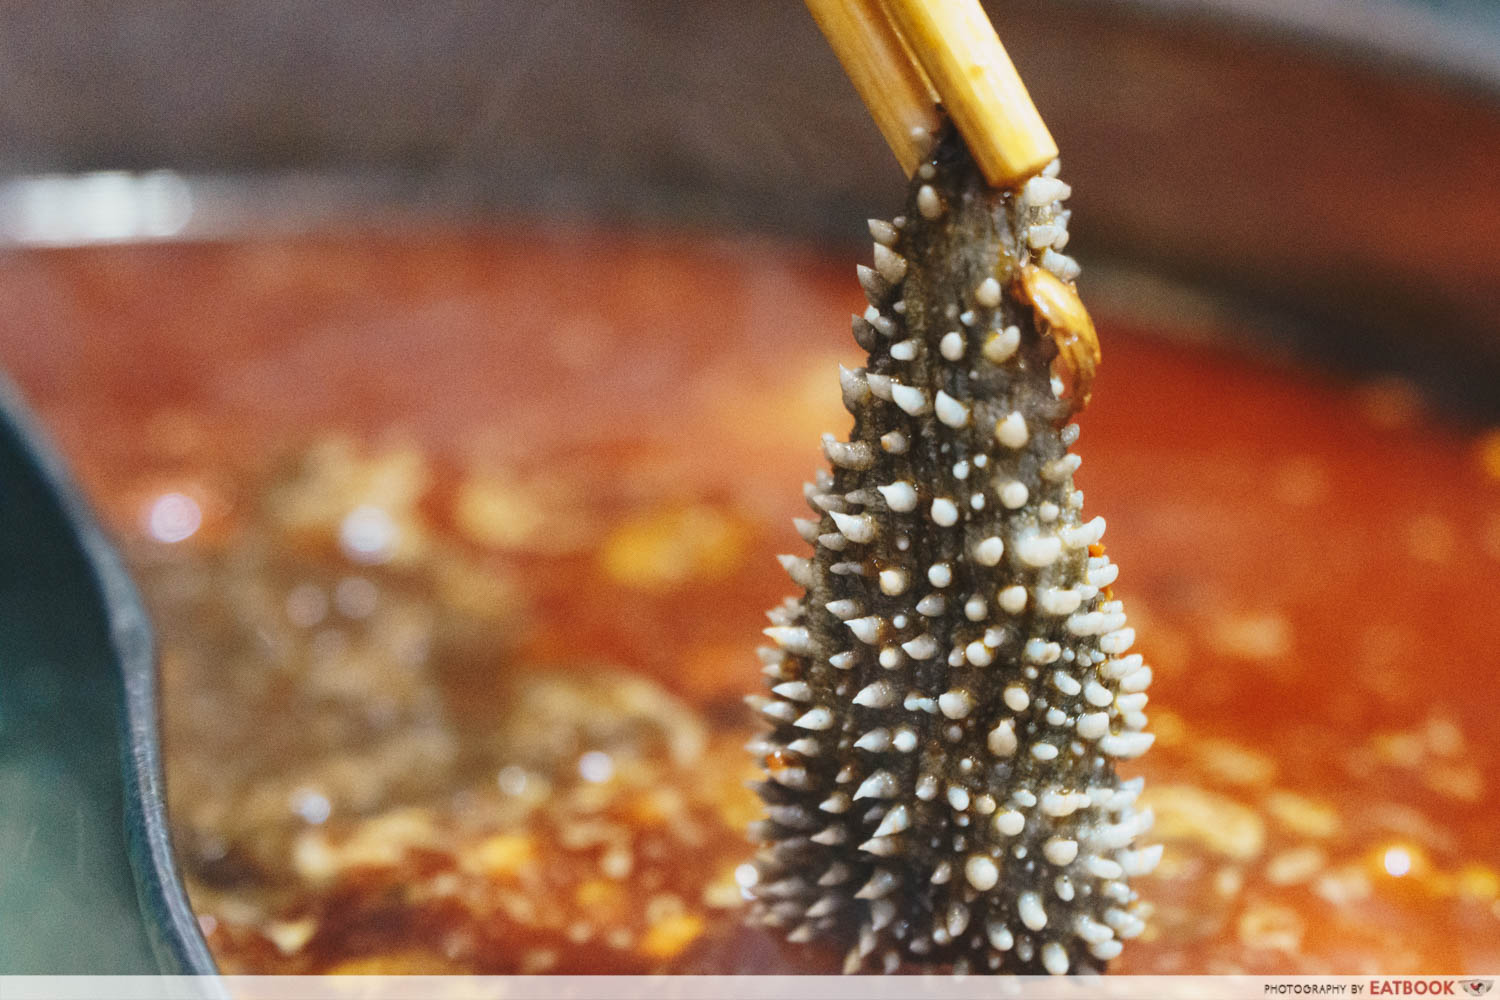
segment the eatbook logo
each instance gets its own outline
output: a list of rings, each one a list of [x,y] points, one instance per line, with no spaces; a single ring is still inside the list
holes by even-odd
[[[1460,984],[1463,990],[1467,995],[1476,997],[1483,996],[1489,993],[1493,986],[1493,980],[1484,979],[1462,980]]]

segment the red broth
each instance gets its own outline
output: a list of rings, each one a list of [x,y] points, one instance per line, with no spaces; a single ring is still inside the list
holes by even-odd
[[[0,261],[0,351],[125,549],[153,611],[161,643],[169,805],[188,890],[221,968],[233,972],[455,972],[834,971],[840,956],[742,929],[736,868],[747,859],[753,766],[740,748],[755,726],[738,699],[761,686],[755,652],[764,611],[791,590],[773,555],[802,548],[789,520],[802,512],[800,483],[820,465],[818,434],[846,431],[834,363],[858,363],[846,316],[861,303],[851,261],[800,247],[669,233],[434,228],[220,244],[130,246],[12,254]],[[1148,930],[1113,966],[1123,973],[1463,973],[1500,967],[1500,766],[1495,573],[1500,572],[1500,436],[1438,423],[1400,383],[1355,385],[1187,339],[1166,340],[1100,313],[1105,360],[1079,444],[1087,513],[1104,515],[1126,605],[1156,676],[1149,709],[1158,745],[1140,761],[1166,859],[1139,889],[1154,906]]]

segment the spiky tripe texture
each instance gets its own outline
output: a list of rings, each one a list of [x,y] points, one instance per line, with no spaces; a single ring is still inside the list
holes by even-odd
[[[904,217],[871,223],[875,267],[859,269],[871,309],[853,321],[856,340],[870,353],[865,369],[841,372],[844,401],[856,420],[848,442],[823,438],[831,468],[805,489],[814,518],[797,521],[812,557],[782,557],[805,596],[771,611],[773,646],[761,650],[771,694],[750,699],[772,729],[751,745],[769,778],[758,786],[768,813],[752,833],[760,844],[751,919],[783,929],[791,941],[829,940],[849,947],[846,971],[927,968],[1061,973],[1099,971],[1143,925],[1128,878],[1153,869],[1161,848],[1136,846],[1152,817],[1133,808],[1141,781],[1120,782],[1114,764],[1149,747],[1143,711],[1151,672],[1128,648],[1134,636],[1109,588],[1118,571],[1101,552],[1102,519],[1084,521],[1073,477],[1077,428],[1050,368],[1057,348],[1011,289],[1021,266],[1036,263],[1070,282],[1078,268],[1065,256],[1067,188],[1052,169],[1011,193],[988,188],[959,140],[949,135],[913,180]]]

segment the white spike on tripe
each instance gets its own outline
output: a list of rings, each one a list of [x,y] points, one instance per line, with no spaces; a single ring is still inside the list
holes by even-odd
[[[899,786],[895,777],[890,772],[882,770],[874,773],[863,781],[853,795],[855,801],[867,798],[889,799],[895,797],[899,790]]]
[[[990,567],[998,565],[1004,554],[1005,548],[1003,540],[998,536],[991,535],[983,539],[974,547],[973,556],[976,562],[983,566]]]
[[[951,939],[961,936],[968,927],[971,916],[970,908],[961,902],[953,901],[948,908],[943,928]],[[972,859],[976,861],[988,860],[989,859]],[[985,880],[982,873],[981,881]],[[968,870],[966,865],[966,876]]]
[[[1020,334],[1018,326],[1012,326],[993,332],[986,338],[981,351],[982,356],[991,364],[1000,365],[1012,358],[1016,353],[1020,344]]]
[[[789,626],[771,626],[761,631],[780,647],[793,654],[804,655],[811,651],[811,639],[808,631],[805,627]]]
[[[818,919],[833,915],[842,907],[842,897],[836,894],[830,893],[819,898],[806,912],[806,916],[811,919]]]
[[[1078,854],[1078,841],[1069,838],[1053,837],[1043,844],[1043,855],[1050,864],[1061,867],[1071,864],[1076,858]]]
[[[992,824],[996,832],[1004,836],[1011,837],[1019,835],[1025,827],[1025,816],[1019,810],[1009,809],[997,813]]]
[[[898,513],[906,513],[915,509],[918,501],[918,496],[915,489],[911,483],[906,481],[897,481],[877,488],[891,510]]]
[[[937,418],[946,425],[955,429],[964,427],[969,419],[969,408],[942,390],[939,390],[935,398],[934,408]]]
[[[845,621],[844,623],[862,643],[874,645],[878,642],[881,623],[881,619],[877,616],[866,616]]]
[[[801,790],[809,788],[811,784],[811,776],[806,768],[797,766],[783,767],[770,772],[770,776],[773,781],[785,787]]]
[[[939,594],[928,594],[917,602],[916,609],[919,614],[929,617],[941,616],[946,610],[946,602],[943,596]]]
[[[1062,548],[1060,540],[1054,535],[1037,535],[1033,534],[1017,539],[1016,553],[1024,564],[1038,568],[1044,568],[1051,565],[1060,557]]]
[[[1001,288],[997,280],[993,277],[986,277],[974,290],[974,300],[976,304],[984,308],[995,308],[1000,304],[1001,296]]]
[[[776,556],[778,560],[793,582],[805,588],[811,587],[814,578],[812,565],[809,559],[786,554]]]
[[[812,699],[812,691],[809,685],[803,681],[791,681],[773,686],[772,693],[796,702],[806,702]]]
[[[1036,892],[1022,892],[1017,900],[1017,915],[1025,926],[1032,931],[1040,931],[1046,926],[1047,917],[1040,898]]]
[[[1103,712],[1087,713],[1079,717],[1076,726],[1076,731],[1080,737],[1097,740],[1107,734],[1109,730],[1109,719],[1107,714]]]
[[[856,272],[857,278],[872,308],[878,308],[878,304],[884,301],[890,290],[890,285],[879,274],[875,269],[862,265],[856,265]]]
[[[991,946],[1000,952],[1009,951],[1014,945],[1014,937],[1011,931],[1002,921],[992,920],[987,924],[986,936]]]
[[[861,605],[853,599],[840,599],[829,602],[825,605],[826,610],[840,620],[845,621],[859,616],[861,612]]]
[[[1085,699],[1089,704],[1099,707],[1107,707],[1113,703],[1114,696],[1107,688],[1095,681],[1091,680],[1085,686],[1083,694]]]
[[[899,701],[899,696],[891,685],[885,681],[877,681],[860,690],[851,700],[854,705],[877,709],[889,707]]]
[[[1064,694],[1070,697],[1078,695],[1082,689],[1082,685],[1073,676],[1062,671],[1055,671],[1052,679],[1054,687]]]
[[[1073,282],[1081,273],[1081,267],[1074,258],[1056,251],[1049,248],[1042,252],[1040,262],[1042,267],[1064,282]]]
[[[869,515],[853,515],[830,511],[830,515],[841,534],[856,544],[867,544],[875,538],[876,530],[876,520]]]
[[[994,860],[984,855],[974,855],[966,860],[964,868],[965,880],[975,889],[981,892],[986,892],[994,888],[999,879],[1000,871]]]
[[[831,463],[841,468],[856,470],[870,469],[874,462],[874,452],[866,442],[840,442],[831,434],[824,434],[823,439],[823,448],[825,455]]]
[[[848,795],[843,792],[835,792],[818,805],[819,810],[830,814],[837,815],[845,813],[850,809],[852,804]]]
[[[922,389],[915,387],[892,382],[890,386],[891,399],[898,407],[911,416],[918,416],[926,412],[928,408],[928,399],[926,394]]]
[[[1092,855],[1085,858],[1083,863],[1086,870],[1097,878],[1108,880],[1117,879],[1123,875],[1123,869],[1118,862],[1096,855]]]
[[[896,905],[888,899],[875,900],[870,904],[871,928],[878,932],[890,925],[894,920],[898,911]]]
[[[988,749],[998,757],[1010,757],[1015,753],[1018,743],[1013,719],[1004,719],[989,732],[987,739]]]
[[[1107,925],[1092,919],[1083,913],[1074,922],[1074,931],[1077,937],[1090,944],[1094,944],[1112,939],[1115,932]]]
[[[1022,202],[1030,207],[1043,207],[1053,202],[1067,199],[1071,194],[1071,187],[1064,182],[1044,175],[1038,175],[1029,179],[1022,188]]]
[[[940,526],[947,527],[954,525],[958,519],[958,508],[952,500],[947,498],[937,498],[932,503],[930,509],[930,516],[933,522]]]
[[[1040,250],[1052,246],[1065,232],[1063,227],[1049,223],[1039,223],[1028,227],[1026,234],[1027,244],[1031,250]]]
[[[935,220],[942,215],[943,210],[941,201],[935,189],[931,185],[925,184],[918,189],[916,200],[919,214],[926,220]]]
[[[902,644],[902,649],[915,660],[928,660],[936,656],[940,648],[936,640],[929,634],[924,634]]]
[[[812,842],[827,846],[837,846],[848,842],[848,829],[839,825],[830,825],[809,838]]]
[[[1101,675],[1107,678],[1114,679],[1122,678],[1143,666],[1143,658],[1141,654],[1137,653],[1107,660],[1100,669]]]
[[[905,805],[897,805],[888,811],[872,836],[878,838],[886,837],[903,832],[911,826],[910,812]]]
[[[1116,857],[1123,870],[1124,874],[1131,876],[1142,876],[1151,874],[1156,868],[1163,856],[1163,845],[1156,844],[1132,851],[1121,851]]]
[[[897,253],[881,242],[877,242],[873,249],[873,262],[882,277],[893,285],[900,284],[907,274],[908,263],[905,257]]]
[[[1008,448],[1018,449],[1024,446],[1029,439],[1029,431],[1024,418],[1019,412],[1013,411],[997,422],[994,433],[997,441]]]
[[[1126,652],[1133,643],[1135,638],[1135,632],[1133,628],[1126,627],[1107,633],[1099,638],[1098,644],[1101,651],[1112,656],[1117,656]]]
[[[877,868],[867,881],[853,895],[854,900],[882,900],[900,887],[901,882],[892,871],[887,871],[883,868]]]
[[[792,724],[797,727],[814,731],[825,731],[833,728],[835,721],[834,717],[830,710],[825,707],[819,707],[810,710],[797,719]]]
[[[965,689],[957,688],[948,691],[939,696],[937,700],[941,713],[948,718],[956,720],[966,718],[972,711],[976,703],[972,693]]]
[[[1025,608],[1028,600],[1028,593],[1024,586],[1016,584],[1001,589],[997,595],[997,600],[1003,610],[1012,615],[1020,614]]]
[[[895,322],[889,317],[882,314],[876,306],[870,305],[864,314],[864,319],[883,336],[889,338],[896,332]]]
[[[839,374],[842,397],[845,406],[851,410],[864,404],[871,394],[863,369],[851,370],[839,364]]]
[[[1030,697],[1025,688],[1018,684],[1011,684],[1004,689],[1002,699],[1007,707],[1016,712],[1024,711],[1030,705]]]
[[[1104,517],[1096,517],[1086,523],[1075,527],[1061,529],[1059,533],[1065,544],[1073,548],[1086,548],[1101,541],[1106,526]]]
[[[1027,640],[1022,651],[1023,660],[1029,663],[1042,666],[1055,662],[1060,658],[1062,650],[1059,643],[1035,637]]]
[[[1041,474],[1044,479],[1050,482],[1058,482],[1077,471],[1081,463],[1081,457],[1075,453],[1069,453],[1054,461],[1049,463],[1042,467]]]
[[[1132,759],[1141,755],[1151,746],[1155,739],[1155,734],[1136,732],[1110,734],[1103,737],[1097,742],[1100,750],[1109,756],[1119,759]]]
[[[836,531],[820,534],[817,539],[817,544],[832,551],[840,552],[846,549],[849,543],[846,537]]]

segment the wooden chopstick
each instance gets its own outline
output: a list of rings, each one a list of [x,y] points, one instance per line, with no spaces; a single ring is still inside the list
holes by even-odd
[[[996,187],[1015,187],[1039,172],[1058,155],[1057,147],[978,0],[805,0],[809,8],[904,170],[910,175],[927,152],[938,123],[935,103],[941,101],[989,182]]]
[[[937,109],[938,96],[887,16],[879,0],[805,0],[807,6],[903,170],[910,176],[929,152],[941,122]]]

